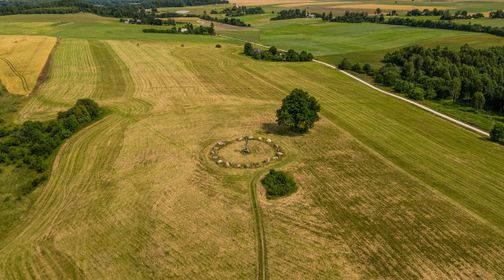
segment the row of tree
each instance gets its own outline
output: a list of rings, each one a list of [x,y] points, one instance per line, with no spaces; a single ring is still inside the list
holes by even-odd
[[[244,43],[244,54],[259,60],[276,61],[298,62],[302,62],[309,61],[313,60],[313,55],[305,51],[302,51],[299,53],[292,49],[290,49],[286,52],[279,51],[275,46],[270,47],[267,51],[259,48],[255,49],[251,43]]]
[[[474,32],[478,32],[492,34],[498,36],[504,36],[504,27],[483,26],[483,25],[469,23],[465,24],[456,23],[451,21],[435,20],[419,20],[408,18],[393,17],[386,19],[383,14],[377,15],[369,15],[365,12],[352,12],[346,11],[344,15],[333,17],[327,16],[323,19],[327,21],[338,22],[358,23],[365,22],[377,23],[415,27],[431,28],[436,29],[443,29],[463,31]]]
[[[193,6],[210,5],[221,4],[225,4],[229,3],[228,0],[143,0],[139,2],[140,4],[147,8],[166,7],[176,7]]]
[[[288,10],[281,10],[281,11],[277,13],[277,16],[270,19],[271,20],[282,20],[296,18],[304,18],[308,15],[306,10],[294,9],[290,9]]]
[[[467,19],[483,18],[484,14],[480,13],[476,13],[470,14],[465,10],[459,10],[454,12],[456,13],[452,14],[451,14],[449,10],[439,10],[435,8],[432,10],[426,9],[422,10],[416,9],[411,10],[406,13],[407,16],[440,16],[441,21],[442,20]]]
[[[342,15],[333,17],[332,13],[331,13],[326,17],[322,19],[324,20],[334,22],[356,23],[369,22],[378,23],[382,23],[386,20],[383,14],[375,15],[370,15],[366,12],[360,12],[344,11],[346,12]]]
[[[241,16],[253,14],[263,14],[264,10],[260,7],[249,7],[251,8],[244,6],[237,7],[239,6],[234,6],[232,7],[223,9],[221,13],[225,14],[226,16],[231,17]]]
[[[184,34],[205,35],[215,35],[215,29],[213,23],[209,26],[208,27],[200,25],[201,26],[195,27],[194,27],[192,23],[187,23],[182,27],[173,27],[170,29],[152,29],[154,28],[147,29],[143,29],[144,34],[145,33],[158,33],[179,34]]]
[[[485,26],[477,24],[473,24],[469,23],[465,24],[456,23],[451,21],[433,20],[416,20],[409,18],[391,18],[383,22],[384,24],[398,25],[429,28],[455,30],[462,31],[475,32],[486,33],[498,36],[504,36],[504,27],[499,27]]]
[[[250,24],[248,24],[244,22],[237,18],[229,17],[221,18],[209,16],[209,15],[205,13],[202,15],[190,15],[193,16],[198,17],[205,20],[221,23],[231,25],[245,27],[250,27]]]
[[[23,164],[30,168],[41,172],[45,171],[47,167],[46,163],[47,159],[62,142],[80,129],[88,125],[99,118],[103,112],[95,101],[88,99],[80,99],[72,108],[67,111],[58,113],[57,119],[45,122],[33,121],[29,121],[25,122],[21,125],[11,125],[0,128],[0,163],[9,165],[14,164],[19,165]]]
[[[504,11],[501,9],[498,10],[494,12],[490,12],[489,15],[490,18],[504,18]]]

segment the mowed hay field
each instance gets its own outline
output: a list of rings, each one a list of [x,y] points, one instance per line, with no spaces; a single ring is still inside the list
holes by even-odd
[[[51,52],[56,42],[56,38],[45,36],[34,36],[0,35],[0,82],[10,93],[14,94],[25,95],[31,93],[37,82]]]
[[[248,134],[269,136],[286,150],[287,157],[275,167],[292,172],[298,183],[299,191],[285,199],[266,201],[260,186],[258,192],[266,245],[266,275],[273,279],[295,278],[300,279],[404,278],[451,279],[499,279],[504,275],[504,210],[501,206],[504,198],[504,148],[420,110],[371,90],[338,72],[314,63],[280,63],[256,61],[240,55],[241,46],[222,39],[223,48],[217,50],[213,41],[173,43],[139,41],[89,40],[63,38],[57,47],[49,78],[19,112],[18,120],[49,119],[59,110],[70,107],[78,97],[91,97],[111,109],[111,114],[68,140],[59,151],[48,182],[34,192],[38,199],[23,220],[0,241],[0,270],[5,279],[45,278],[136,279],[146,278],[251,279],[258,273],[257,241],[249,185],[268,170],[251,171],[223,169],[209,160],[208,152],[213,143]],[[275,110],[284,96],[295,87],[307,90],[321,101],[323,119],[305,136],[272,134]]]

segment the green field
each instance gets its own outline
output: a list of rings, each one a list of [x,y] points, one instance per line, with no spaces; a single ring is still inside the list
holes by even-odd
[[[141,33],[142,26],[120,24],[116,20],[83,15],[37,15],[0,17],[0,33],[57,36],[58,41],[48,78],[35,93],[19,104],[9,118],[17,122],[53,119],[57,112],[71,107],[78,98],[90,97],[110,110],[110,114],[67,140],[56,155],[49,180],[29,195],[16,198],[14,186],[30,176],[12,167],[0,174],[0,194],[9,207],[0,208],[0,278],[11,279],[39,278],[44,279],[158,279],[162,278],[203,279],[284,279],[288,276],[297,279],[415,279],[419,278],[444,279],[498,279],[504,276],[504,164],[504,147],[401,101],[377,92],[337,71],[315,63],[284,63],[257,61],[242,55],[242,41],[219,37]],[[291,20],[257,27],[260,42],[308,50],[330,62],[342,55],[372,54],[419,42],[427,44],[472,42],[482,46],[501,42],[494,37],[479,34],[372,25],[327,24],[309,20]],[[209,150],[217,141],[233,139],[248,134],[270,137],[286,151],[285,159],[259,170],[225,169],[210,161]],[[322,118],[311,132],[305,135],[279,133],[275,124],[275,112],[284,96],[294,88],[301,88],[316,97],[322,106]],[[299,190],[285,199],[267,200],[258,180],[271,166],[294,175]]]

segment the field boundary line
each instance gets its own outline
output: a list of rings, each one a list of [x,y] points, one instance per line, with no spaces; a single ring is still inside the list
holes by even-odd
[[[254,229],[256,237],[257,263],[257,272],[256,279],[261,280],[267,280],[267,273],[266,250],[266,245],[262,215],[259,203],[257,196],[257,182],[259,178],[261,173],[259,171],[253,178],[250,183],[249,186],[252,208],[255,224]]]
[[[412,100],[384,90],[377,87],[343,70],[339,69],[335,66],[325,62],[319,60],[313,59],[312,61],[338,71],[369,87],[379,92],[393,97],[408,103],[421,109],[425,111],[433,114],[441,118],[466,129],[476,133],[484,136],[489,137],[489,133],[483,130],[442,113],[426,106]],[[269,48],[270,46],[265,45],[255,42],[253,42],[233,37],[218,34],[220,37],[232,39],[244,42],[248,42],[262,47]],[[282,49],[278,49],[281,51],[286,51]]]

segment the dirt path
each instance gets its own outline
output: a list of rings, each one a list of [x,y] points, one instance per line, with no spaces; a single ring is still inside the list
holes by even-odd
[[[313,62],[315,62],[334,69],[338,70],[342,73],[350,77],[371,88],[380,92],[401,100],[413,105],[424,110],[444,119],[460,126],[469,130],[488,137],[489,133],[480,129],[475,127],[453,118],[449,116],[434,110],[428,107],[406,98],[386,91],[379,88],[357,77],[330,64],[314,59]]]
[[[257,252],[257,270],[256,279],[261,280],[267,279],[267,272],[266,249],[266,244],[263,224],[261,211],[259,203],[257,196],[257,182],[260,177],[261,172],[258,172],[253,178],[250,183],[249,188],[251,200],[253,214],[255,223],[254,230],[256,238]]]

